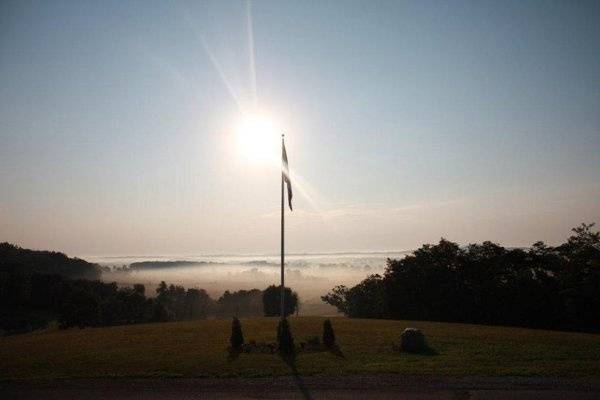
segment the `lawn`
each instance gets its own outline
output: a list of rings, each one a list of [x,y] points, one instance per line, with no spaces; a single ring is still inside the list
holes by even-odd
[[[295,363],[298,373],[305,375],[336,375],[390,373],[445,376],[533,376],[600,377],[600,335],[514,328],[444,323],[333,318],[333,324],[343,357],[328,352],[299,354]],[[228,360],[227,351],[231,320],[204,320],[196,321],[65,330],[50,330],[0,338],[0,379],[76,378],[83,377],[129,377],[268,376],[291,374],[291,369],[279,356],[268,354],[243,354],[235,360]],[[394,353],[392,344],[397,343],[402,330],[409,326],[421,328],[435,354],[427,355],[411,355]],[[241,319],[246,340],[275,342],[276,318]],[[296,342],[321,333],[323,317],[300,317],[289,319]]]

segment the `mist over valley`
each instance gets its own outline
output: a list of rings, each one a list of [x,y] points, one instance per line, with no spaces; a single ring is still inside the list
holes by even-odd
[[[205,289],[212,298],[217,299],[227,290],[231,291],[257,289],[263,290],[270,285],[280,285],[280,261],[278,255],[212,255],[208,256],[170,255],[168,256],[82,256],[88,261],[102,266],[102,280],[106,282],[115,282],[120,286],[130,286],[138,283],[146,285],[148,295],[153,295],[155,289],[161,281],[190,288]],[[300,315],[311,315],[336,314],[335,308],[323,302],[320,297],[337,285],[353,286],[372,274],[383,274],[387,258],[401,259],[407,252],[392,252],[308,254],[287,255],[286,260],[285,284],[299,294],[300,302]]]

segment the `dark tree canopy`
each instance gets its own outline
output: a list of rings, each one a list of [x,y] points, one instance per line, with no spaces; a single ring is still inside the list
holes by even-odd
[[[564,245],[550,247],[538,241],[530,249],[509,249],[488,241],[463,247],[442,238],[437,245],[426,244],[401,260],[389,260],[384,276],[372,275],[354,287],[337,286],[322,299],[350,317],[447,321],[596,331],[600,329],[600,233],[592,230],[594,224],[583,224],[573,230],[573,234]]]
[[[281,286],[272,285],[264,290],[262,298],[263,303],[264,316],[280,316],[281,312]],[[297,310],[298,304],[298,295],[289,288],[285,287],[285,317],[292,314]]]
[[[168,320],[185,320],[202,319],[207,317],[214,307],[214,302],[204,289],[189,288],[186,290],[183,286],[173,285],[167,285],[163,280],[156,290],[156,296],[155,301],[168,311]]]
[[[225,291],[221,297],[217,301],[217,315],[225,317],[236,316],[240,317],[255,316],[259,316],[263,314],[263,300],[262,302],[263,291],[256,289],[250,290],[241,290],[233,292]]]

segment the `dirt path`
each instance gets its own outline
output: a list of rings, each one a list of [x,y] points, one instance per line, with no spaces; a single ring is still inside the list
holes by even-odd
[[[423,400],[452,399],[460,400],[477,399],[600,399],[600,380],[580,380],[545,378],[429,378],[392,375],[371,376],[339,377],[293,377],[238,379],[191,378],[187,379],[108,379],[62,380],[27,382],[5,382],[0,384],[0,397],[4,399],[208,399],[358,399],[362,400],[377,399],[419,399]]]

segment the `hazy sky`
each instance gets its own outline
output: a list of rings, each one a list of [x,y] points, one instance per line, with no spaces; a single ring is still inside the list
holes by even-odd
[[[559,243],[582,221],[600,221],[600,2],[596,1],[473,1],[405,2],[259,1],[255,2],[1,1],[0,6],[0,239],[26,247],[62,250],[73,255],[279,252],[279,172],[276,166],[250,161],[241,154],[234,132],[243,113],[259,109],[285,129],[291,169],[300,176],[295,182],[295,211],[288,215],[287,245],[290,251],[323,251],[408,249],[444,237],[462,243],[491,240],[507,245],[527,245],[537,240]]]

